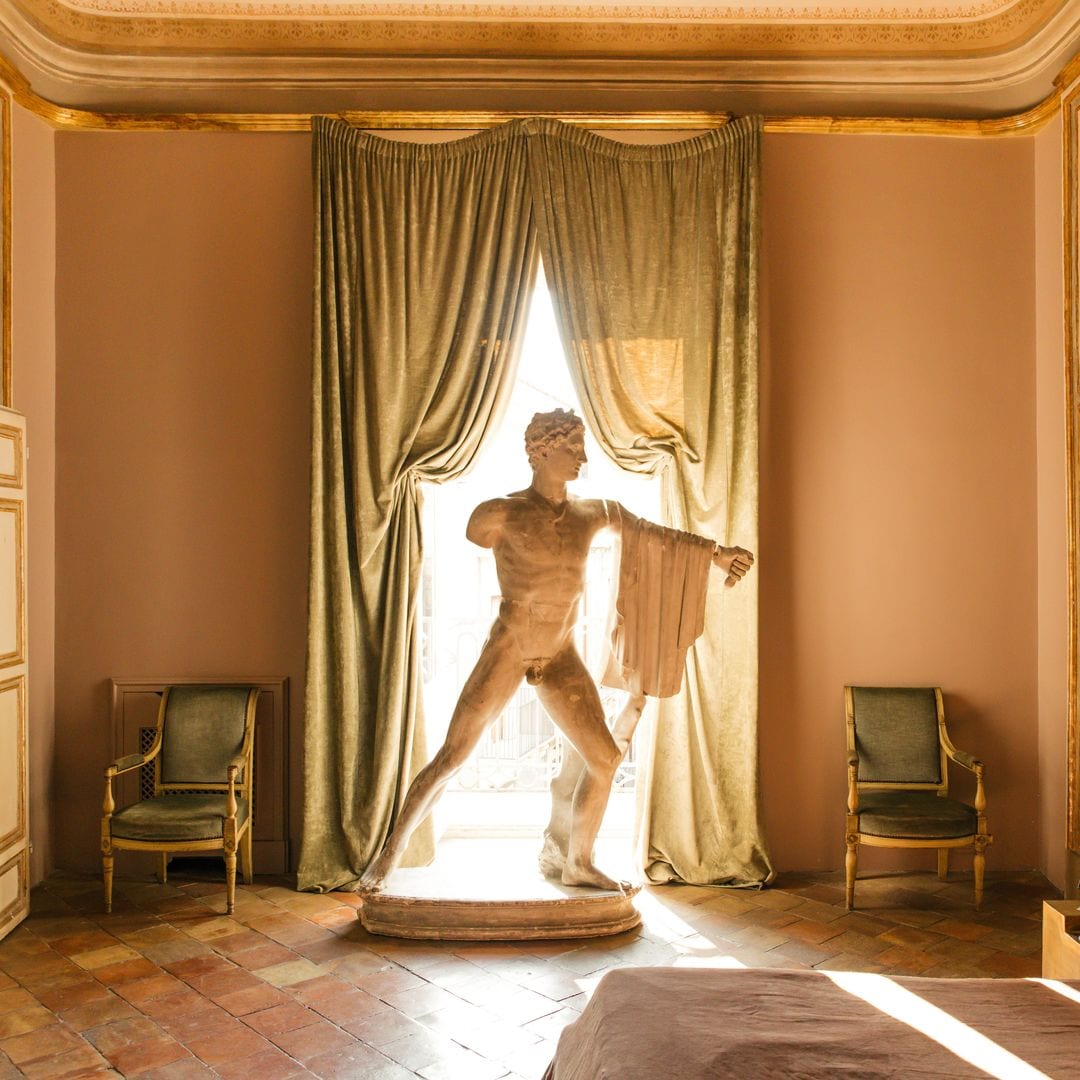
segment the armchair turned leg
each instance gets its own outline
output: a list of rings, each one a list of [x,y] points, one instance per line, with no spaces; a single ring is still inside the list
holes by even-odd
[[[948,877],[949,867],[949,848],[939,848],[937,854],[937,871],[939,880],[946,881]]]
[[[846,910],[852,910],[854,906],[854,897],[857,863],[857,849],[858,841],[856,835],[848,835],[847,840],[847,848],[845,861],[846,881]]]
[[[114,872],[114,856],[109,852],[105,852],[102,857],[103,865],[104,907],[106,913],[111,913],[112,909],[113,878]]]
[[[167,869],[169,857],[167,852],[161,852],[159,858],[159,870],[158,874],[159,880],[162,884],[167,884]]]
[[[235,885],[237,857],[235,851],[226,851],[224,856],[225,860],[227,893],[227,915],[232,915],[234,911],[235,901]]]
[[[984,887],[985,857],[985,849],[989,841],[989,837],[977,836],[975,840],[973,862],[974,891],[975,893],[974,904],[976,912],[981,910]]]
[[[240,858],[243,880],[246,885],[251,885],[253,881],[252,844],[252,834],[250,826],[245,832],[240,843]]]

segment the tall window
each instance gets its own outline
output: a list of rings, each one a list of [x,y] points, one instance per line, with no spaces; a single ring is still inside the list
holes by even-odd
[[[464,537],[469,515],[480,502],[526,488],[532,479],[523,444],[524,429],[535,412],[567,407],[583,414],[559,339],[548,289],[541,272],[533,296],[516,382],[501,429],[491,438],[471,473],[456,482],[425,487],[425,552],[421,597],[423,623],[422,654],[426,720],[431,754],[442,744],[453,707],[497,613],[500,595],[492,552],[473,545]],[[452,834],[509,835],[539,833],[547,820],[547,785],[561,762],[562,739],[540,704],[534,688],[523,682],[509,705],[495,722],[437,807],[436,830]],[[578,627],[578,649],[598,682],[604,660],[617,561],[614,535],[605,531],[597,537],[590,556]],[[659,520],[659,484],[616,467],[586,430],[587,467],[570,489],[574,495],[615,499],[640,516]],[[617,776],[603,832],[613,835],[629,832],[637,761],[632,750]],[[608,722],[623,706],[625,694],[600,687]]]

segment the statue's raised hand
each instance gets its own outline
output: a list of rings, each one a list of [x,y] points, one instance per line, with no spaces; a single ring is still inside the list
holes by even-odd
[[[717,544],[714,549],[713,560],[714,565],[726,572],[725,587],[732,587],[748,572],[754,562],[754,555],[749,551],[740,547],[727,547]]]

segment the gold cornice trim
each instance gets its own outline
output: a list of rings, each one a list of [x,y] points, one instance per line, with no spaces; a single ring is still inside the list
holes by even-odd
[[[1046,99],[1025,112],[1000,118],[978,119],[862,117],[767,117],[763,126],[766,132],[824,134],[872,134],[963,137],[972,138],[1033,135],[1047,125],[1059,112],[1061,101],[1061,87],[1057,86]]]
[[[313,113],[133,113],[101,112],[63,107],[40,97],[8,59],[0,54],[0,88],[6,88],[16,103],[58,130],[291,132],[310,130]],[[1034,135],[1060,111],[1063,92],[1070,85],[1069,72],[1080,74],[1080,54],[1066,66],[1055,81],[1055,88],[1041,103],[1019,114],[987,119],[957,119],[918,117],[766,116],[763,129],[769,133],[853,134],[934,136],[979,138]],[[346,110],[332,113],[354,126],[369,130],[480,130],[520,118],[537,115],[537,111],[466,111]],[[549,111],[542,114],[595,130],[642,129],[686,131],[717,127],[730,120],[730,113],[714,111],[655,111],[619,112]]]
[[[676,19],[659,17],[573,18],[427,16],[402,18],[331,15],[237,16],[230,12],[214,17],[173,14],[104,14],[71,8],[59,0],[9,0],[12,7],[53,41],[72,47],[137,55],[252,52],[274,55],[347,52],[354,56],[405,54],[416,56],[550,57],[559,56],[689,58],[761,56],[977,56],[998,53],[1032,37],[1061,11],[1061,0],[1019,0],[991,16],[924,21],[899,14],[895,19],[853,21],[800,18],[723,21],[698,16]]]

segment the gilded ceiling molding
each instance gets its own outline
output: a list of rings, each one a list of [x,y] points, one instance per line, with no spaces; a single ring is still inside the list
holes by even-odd
[[[66,108],[43,99],[33,91],[27,79],[0,54],[0,89],[7,89],[17,104],[59,130],[189,131],[245,131],[282,132],[310,130],[312,113],[205,113],[181,112],[152,114],[105,112]],[[770,133],[858,134],[965,137],[976,138],[1032,135],[1043,128],[1060,110],[1065,73],[1074,69],[1080,75],[1080,55],[1062,73],[1050,95],[1033,108],[1011,116],[987,119],[944,119],[925,117],[766,116],[763,129]],[[480,130],[537,113],[522,111],[466,111],[340,110],[332,113],[354,126],[368,130]],[[731,119],[729,112],[671,110],[602,112],[552,111],[543,114],[593,130],[643,129],[677,131],[703,130],[719,126]]]
[[[433,5],[432,14],[371,15],[369,7],[355,4],[354,11],[334,5],[196,5],[189,15],[183,3],[144,7],[140,2],[117,14],[77,9],[59,0],[6,0],[7,4],[55,42],[86,49],[119,50],[129,54],[250,52],[278,55],[347,51],[356,57],[377,55],[505,57],[653,57],[660,58],[796,56],[976,56],[1005,51],[1032,37],[1062,10],[1061,0],[1018,0],[983,17],[932,17],[920,11],[919,18],[894,8],[896,18],[882,17],[872,9],[854,9],[854,15],[824,22],[816,10],[776,9],[777,18],[711,16],[712,8],[672,17],[665,8],[589,8],[589,17],[543,16],[533,12],[559,9],[491,6],[492,15],[478,15],[463,5]],[[409,11],[384,4],[373,10]]]
[[[654,21],[693,19],[712,21],[770,21],[793,22],[804,20],[848,22],[933,22],[978,19],[999,15],[1017,5],[1017,0],[988,0],[980,4],[943,4],[932,8],[915,3],[889,7],[806,4],[799,6],[751,6],[692,4],[682,6],[662,3],[562,4],[424,3],[329,3],[323,2],[285,3],[257,0],[224,3],[205,0],[77,0],[64,5],[72,10],[103,15],[148,16],[252,17],[258,15],[280,18],[358,18],[511,20],[530,19],[626,20],[635,19]]]

